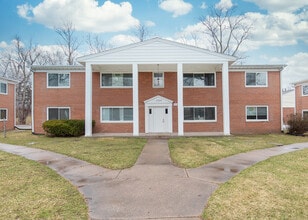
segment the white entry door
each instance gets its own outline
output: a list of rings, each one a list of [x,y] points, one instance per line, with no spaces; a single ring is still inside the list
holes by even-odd
[[[149,106],[148,109],[148,132],[151,133],[167,133],[172,132],[171,129],[172,126],[171,125],[172,120],[171,116],[170,107],[166,106],[157,106],[153,107]]]

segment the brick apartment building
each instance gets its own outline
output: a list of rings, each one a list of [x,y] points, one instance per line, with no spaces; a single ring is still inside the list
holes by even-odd
[[[127,133],[136,136],[143,134],[155,134],[159,133],[181,135],[197,134],[195,135],[216,134],[228,135],[232,133],[259,133],[280,132],[282,124],[281,105],[281,75],[282,65],[232,65],[237,58],[159,38],[154,38],[149,40],[109,50],[101,53],[85,56],[78,59],[80,66],[33,66],[33,94],[32,129],[33,133],[44,133],[42,126],[43,122],[50,119],[85,119],[85,136],[90,136],[94,133]],[[96,121],[96,126],[92,129],[92,120]]]
[[[295,89],[295,112],[303,115],[303,117],[308,117],[308,80],[304,80],[296,83],[294,83]]]
[[[15,115],[15,103],[16,98],[15,94],[16,88],[15,89],[16,83],[16,82],[3,77],[0,77],[0,131],[3,131],[5,125],[6,130],[10,130],[14,129],[15,123],[16,122]]]

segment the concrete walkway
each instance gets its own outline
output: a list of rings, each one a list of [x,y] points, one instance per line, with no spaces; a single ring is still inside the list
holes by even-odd
[[[218,188],[219,184],[223,183],[244,169],[258,162],[274,156],[306,148],[308,148],[308,143],[302,143],[259,150],[243,153],[222,159],[199,168],[191,169],[184,169],[173,166],[170,160],[167,140],[163,139],[149,139],[138,160],[135,165],[131,168],[123,170],[110,170],[79,160],[55,153],[42,150],[4,144],[0,144],[0,150],[19,155],[29,159],[37,161],[46,165],[74,184],[85,197],[89,207],[89,213],[90,219],[173,219],[185,219],[194,220],[200,219],[200,216],[211,194]]]

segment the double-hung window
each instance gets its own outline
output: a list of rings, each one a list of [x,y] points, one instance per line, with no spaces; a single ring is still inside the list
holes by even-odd
[[[101,87],[132,87],[132,74],[130,73],[102,73],[101,76]]]
[[[304,96],[308,96],[308,84],[306,85],[302,85],[302,95]]]
[[[48,110],[48,120],[65,120],[70,119],[70,108],[68,107],[49,107]]]
[[[183,86],[186,87],[214,87],[216,86],[215,73],[184,73],[183,78]]]
[[[6,121],[8,117],[7,118],[8,110],[6,109],[1,108],[0,111],[0,121]]]
[[[132,122],[133,120],[133,108],[131,107],[101,107],[101,122]]]
[[[246,72],[246,87],[267,87],[268,83],[268,73],[266,72]]]
[[[246,106],[246,121],[268,121],[268,107],[266,106]]]
[[[48,88],[69,88],[70,86],[70,74],[68,73],[48,73],[47,76],[47,82]]]
[[[214,106],[200,106],[196,107],[184,107],[184,121],[209,121],[211,122],[216,121],[216,107]]]
[[[303,110],[302,117],[303,115],[303,118],[308,120],[308,110]]]
[[[7,83],[1,82],[0,83],[0,94],[7,94]]]

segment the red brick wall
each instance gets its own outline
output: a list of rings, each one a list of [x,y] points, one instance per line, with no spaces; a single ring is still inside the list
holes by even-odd
[[[34,133],[45,133],[42,127],[42,123],[47,120],[47,107],[70,107],[70,115],[71,119],[84,119],[85,117],[84,111],[85,107],[85,74],[80,72],[71,72],[70,77],[70,88],[47,88],[47,72],[37,72],[33,74],[34,80],[34,110],[33,108],[34,123],[33,127],[34,129]]]
[[[15,85],[11,83],[7,83],[8,87],[8,93],[4,95],[5,94],[0,94],[0,108],[7,109],[7,121],[5,122],[6,130],[12,130],[14,129],[15,121],[15,111],[14,107],[15,99]],[[0,131],[3,131],[4,126],[3,128],[4,122],[2,121],[0,121]]]
[[[292,107],[284,107],[283,110],[283,124],[287,124],[287,122],[289,119],[289,117],[290,115],[295,113],[295,109]]]
[[[302,114],[303,109],[304,110],[308,110],[308,96],[303,96],[302,93],[302,85],[298,85],[300,86],[296,86],[295,90],[296,104],[296,112]]]
[[[183,106],[217,106],[217,114],[216,116],[217,122],[184,122],[184,132],[223,132],[223,118],[222,95],[222,73],[216,73],[216,88],[184,88],[183,95]]]
[[[251,88],[245,87],[245,72],[231,72],[229,76],[230,88],[230,121],[231,133],[235,134],[238,133],[261,133],[280,132],[281,128],[281,116],[280,79],[280,75],[278,71],[276,72],[268,72],[268,87],[261,87]],[[261,105],[268,106],[268,117],[269,121],[265,122],[246,122],[246,105],[250,106]]]

